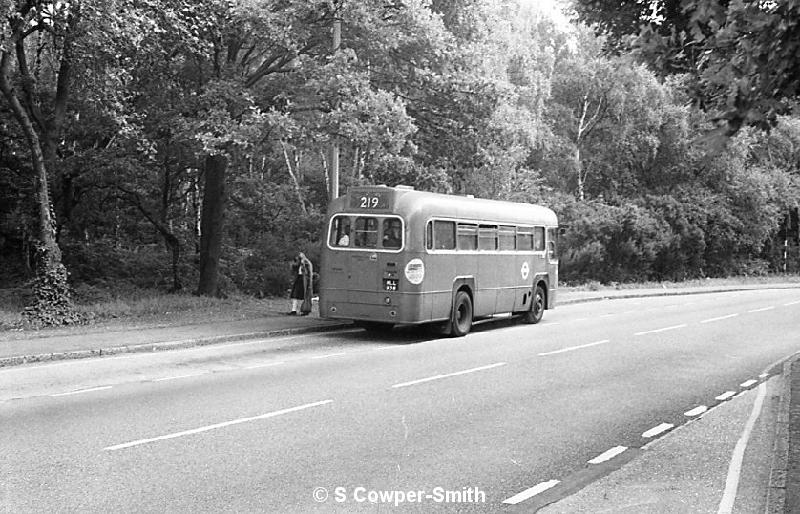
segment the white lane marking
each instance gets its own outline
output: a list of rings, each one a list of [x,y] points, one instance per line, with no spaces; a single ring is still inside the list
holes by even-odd
[[[675,426],[672,424],[666,423],[662,423],[646,431],[641,436],[647,438],[653,437],[673,428]]]
[[[714,398],[717,400],[722,401],[723,401],[728,399],[736,395],[736,392],[732,391],[726,391],[726,392]]]
[[[750,310],[746,312],[750,313],[755,313],[767,311],[771,310],[775,308],[774,306],[768,306],[770,307],[766,307],[758,309]]]
[[[399,388],[431,381],[466,374],[498,367],[508,364],[504,362],[500,362],[494,364],[465,370],[447,374],[442,374],[407,382],[392,385],[392,388]]]
[[[734,449],[731,461],[728,468],[728,473],[724,493],[719,505],[718,514],[730,514],[733,509],[739,482],[743,458],[749,438],[755,423],[760,414],[766,392],[766,385],[763,381],[759,386],[757,396],[754,403],[753,408],[742,433]]]
[[[338,353],[334,353],[322,355],[314,356],[311,357],[311,359],[322,359],[337,356],[345,355],[348,352],[340,352]]]
[[[103,448],[104,451],[112,451],[149,443],[164,440],[176,438],[195,434],[242,423],[270,418],[310,408],[332,403],[332,399],[302,405],[251,417],[241,418],[184,431],[173,433],[152,438],[142,439]]]
[[[80,394],[110,389],[113,387],[111,386],[100,386],[102,387],[97,387],[78,390],[68,392],[53,394],[49,395],[52,397],[59,397]]]
[[[765,378],[769,376],[769,374],[765,372],[766,373],[761,373],[759,376],[759,378]]]
[[[243,369],[255,369],[274,366],[285,364],[285,361],[278,361],[274,362],[271,362],[247,366]]]
[[[155,379],[152,380],[152,382],[158,382],[165,381],[174,380],[199,376],[206,374],[206,372],[200,372],[198,373],[188,374],[182,375],[172,376]]]
[[[700,323],[708,323],[727,319],[735,317],[739,315],[738,313],[734,313],[734,314],[727,315],[713,318],[707,319],[700,321]]]
[[[687,324],[682,324],[680,325],[676,325],[648,331],[644,331],[635,333],[636,336],[648,334],[655,333],[663,332],[676,329],[683,328],[687,327]]]
[[[704,413],[708,410],[706,405],[701,405],[699,406],[694,408],[684,413],[685,416],[692,417],[697,416]]]
[[[592,459],[587,462],[590,464],[596,464],[604,462],[609,460],[613,458],[627,450],[627,446],[617,446],[612,448]]]
[[[800,304],[800,300],[796,301],[790,302],[783,304],[785,306],[790,306]]]
[[[549,480],[549,481],[540,483],[505,500],[501,503],[514,505],[526,500],[551,488],[560,483],[560,480]]]
[[[740,384],[740,387],[747,388],[757,383],[759,381],[752,379],[750,379]]]
[[[603,340],[595,342],[577,346],[569,347],[562,349],[554,351],[541,353],[537,354],[540,356],[554,355],[555,354],[563,353],[575,350],[589,347],[607,343],[610,341],[606,339],[607,340]]]

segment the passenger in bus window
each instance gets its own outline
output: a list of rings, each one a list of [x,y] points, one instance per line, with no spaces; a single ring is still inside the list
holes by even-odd
[[[349,246],[349,233],[345,232],[339,239],[337,244],[339,245],[337,246]]]
[[[383,231],[383,248],[399,249],[401,245],[401,224],[399,220],[395,219],[386,219],[383,223],[384,230]]]

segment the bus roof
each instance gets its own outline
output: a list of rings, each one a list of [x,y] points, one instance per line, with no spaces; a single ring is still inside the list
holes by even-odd
[[[385,206],[381,204],[374,212],[393,212],[408,218],[414,216],[429,218],[434,217],[483,221],[499,224],[511,224],[557,226],[557,215],[550,209],[540,205],[483,199],[413,190],[405,187],[369,186],[350,187],[347,194],[331,206],[338,212],[348,211],[356,204],[353,199],[366,194],[375,194],[384,195],[388,201]],[[353,209],[358,213],[363,209]]]

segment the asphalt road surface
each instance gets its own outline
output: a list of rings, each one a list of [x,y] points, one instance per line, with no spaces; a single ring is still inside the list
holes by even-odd
[[[759,291],[606,301],[564,306],[546,312],[541,324],[532,326],[501,320],[476,326],[466,338],[442,338],[420,330],[400,330],[378,335],[358,330],[298,336],[155,354],[141,354],[12,368],[0,372],[0,512],[157,512],[460,511],[484,512],[523,509],[534,493],[559,480],[569,480],[591,460],[601,466],[644,445],[732,394],[757,382],[777,362],[800,349],[800,294],[796,289]]]

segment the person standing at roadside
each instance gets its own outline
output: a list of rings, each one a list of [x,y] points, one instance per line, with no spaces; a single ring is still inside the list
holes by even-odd
[[[290,296],[292,305],[289,315],[307,315],[311,312],[313,289],[313,266],[310,260],[301,252],[292,260],[291,267],[293,277],[293,283]]]

